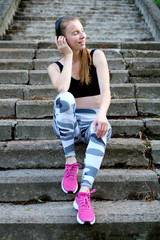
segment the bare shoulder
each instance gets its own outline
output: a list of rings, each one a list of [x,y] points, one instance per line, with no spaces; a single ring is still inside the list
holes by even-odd
[[[102,64],[106,64],[107,62],[104,52],[100,49],[96,49],[94,52],[93,57],[93,64],[96,66]]]
[[[49,73],[50,72],[53,71],[51,72],[56,71],[60,72],[60,70],[57,64],[55,63],[53,63],[49,65],[47,69]]]

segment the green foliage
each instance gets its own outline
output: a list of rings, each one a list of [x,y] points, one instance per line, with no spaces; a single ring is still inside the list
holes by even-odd
[[[152,118],[160,118],[160,115],[156,115],[158,116],[152,116]]]
[[[154,3],[159,6],[160,6],[160,0],[154,0]]]
[[[147,142],[144,143],[147,148],[149,148],[151,145],[151,143],[147,141]]]

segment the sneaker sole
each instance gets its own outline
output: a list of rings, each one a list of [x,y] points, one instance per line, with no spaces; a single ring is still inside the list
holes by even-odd
[[[95,222],[95,216],[94,219],[92,222],[88,221],[86,221],[84,222],[79,219],[78,212],[77,214],[77,219],[78,223],[82,224],[86,224],[89,225],[87,224],[93,225]],[[77,205],[76,200],[74,200],[73,205],[73,206],[77,211],[78,209],[78,203]]]
[[[61,186],[62,190],[66,193],[70,193],[71,194],[76,193],[76,192],[78,188],[78,183],[74,192],[72,191],[66,191],[63,187],[63,183],[62,185],[63,180],[62,179]]]

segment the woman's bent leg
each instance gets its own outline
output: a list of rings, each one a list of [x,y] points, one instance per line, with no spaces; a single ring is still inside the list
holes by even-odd
[[[64,149],[66,160],[64,176],[62,180],[61,186],[63,191],[66,193],[70,192],[75,193],[76,192],[78,187],[77,180],[77,175],[78,169],[80,166],[76,161],[75,157],[74,142],[76,138],[79,138],[80,134],[80,132],[78,124],[76,120],[75,113],[75,100],[72,94],[68,92],[62,92],[56,97],[54,107],[54,113],[53,128],[55,132],[55,133],[60,139],[62,143]]]
[[[53,128],[55,133],[60,139],[62,143],[64,150],[66,159],[75,156],[74,143],[75,139],[74,138],[80,134],[80,131],[76,120],[75,113],[75,107],[76,105],[75,100],[72,94],[68,92],[63,92],[59,94],[58,94],[55,100],[54,107],[54,113]]]
[[[93,127],[93,122],[89,128],[88,130],[87,128],[86,134],[87,136],[86,137],[88,140],[88,145],[86,150],[85,159],[85,167],[84,167],[82,179],[81,186],[89,187],[91,190],[94,181],[96,177],[98,171],[100,167],[104,156],[106,145],[106,144],[109,140],[111,136],[112,131],[110,123],[108,130],[106,134],[103,138],[99,138],[96,136],[96,132],[94,132]]]

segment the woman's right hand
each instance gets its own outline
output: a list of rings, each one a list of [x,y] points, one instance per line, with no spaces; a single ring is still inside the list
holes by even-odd
[[[59,51],[61,52],[66,56],[72,54],[73,54],[72,50],[69,46],[67,42],[65,37],[63,36],[59,36],[58,40],[56,35],[55,39],[56,45]]]

